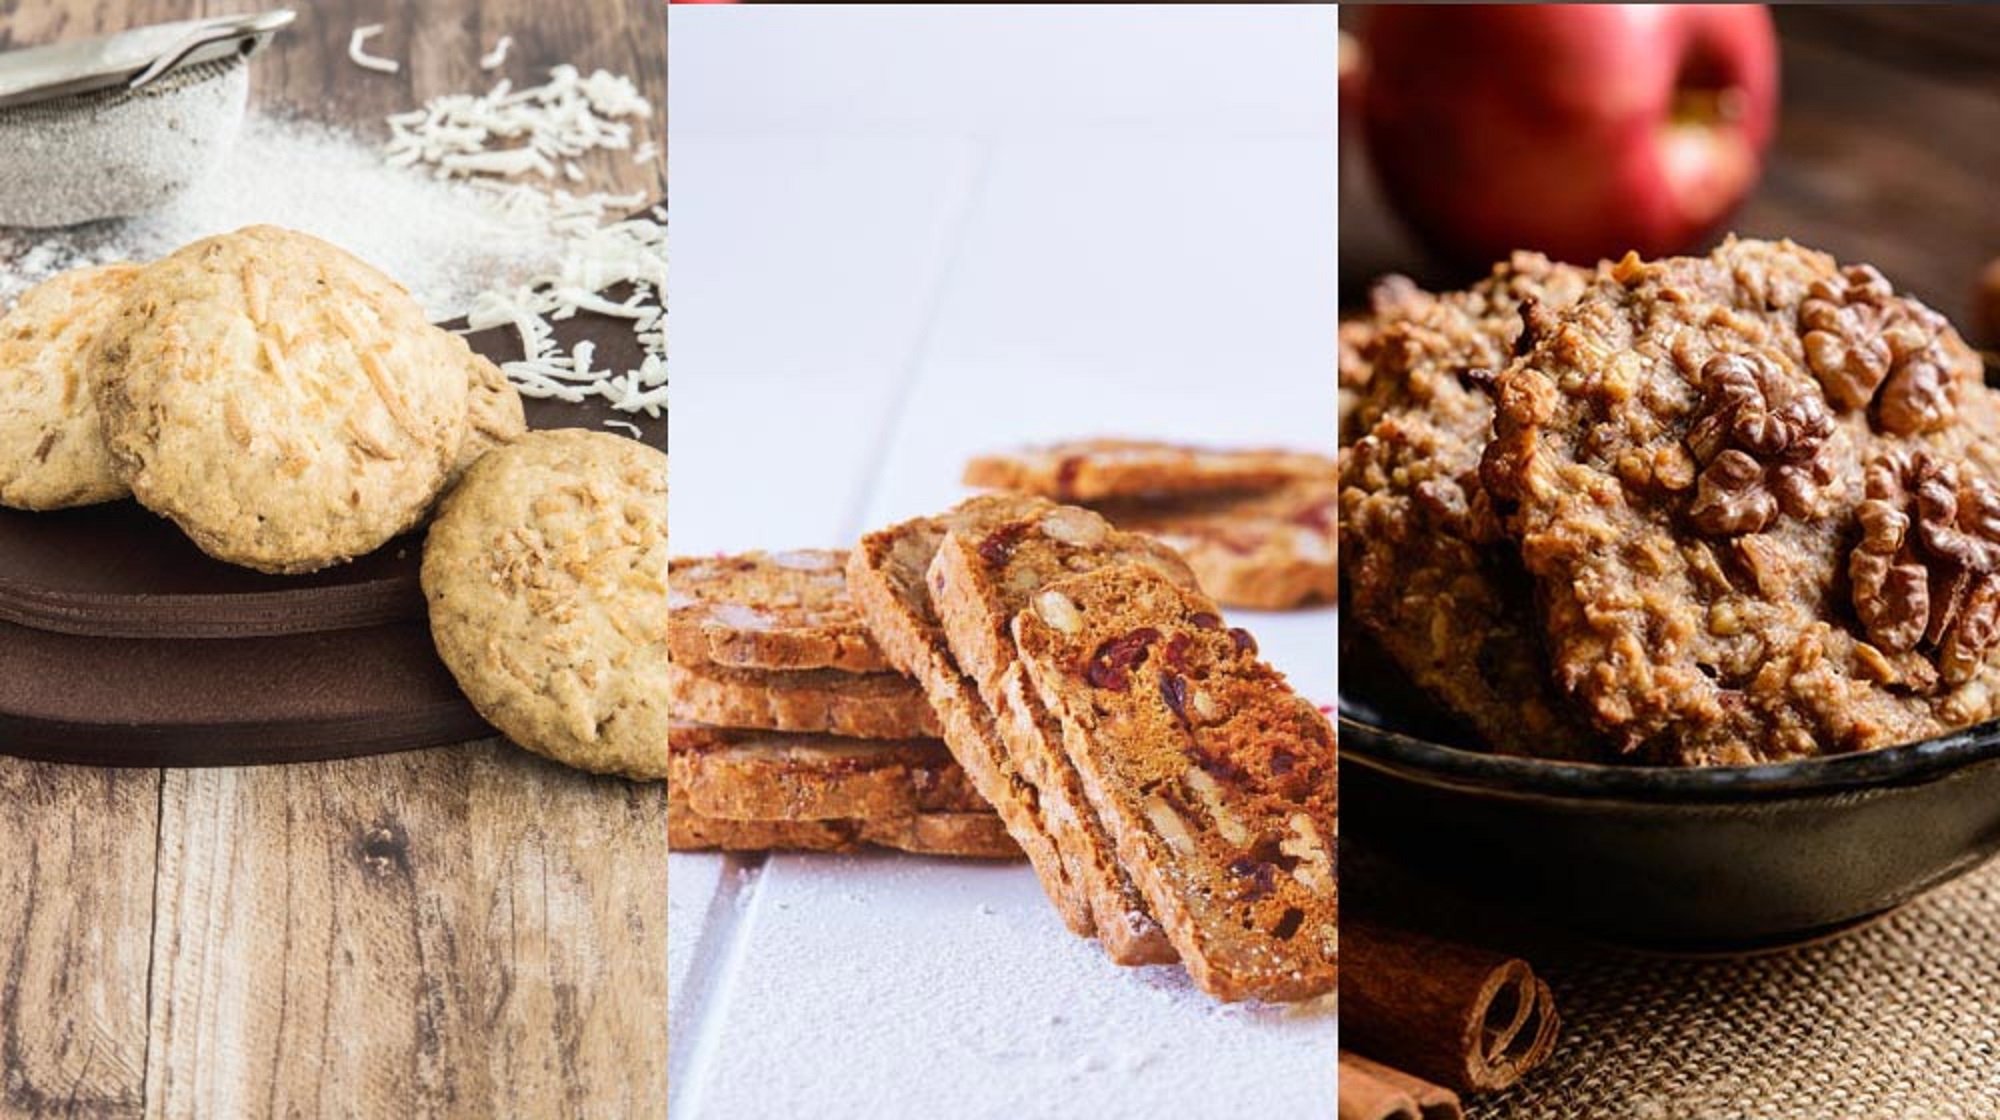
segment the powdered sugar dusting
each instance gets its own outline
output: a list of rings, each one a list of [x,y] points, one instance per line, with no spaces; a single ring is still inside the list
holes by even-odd
[[[809,1115],[831,1118],[922,1114],[946,1116],[1332,1116],[1337,1046],[1331,1009],[1219,1004],[1196,990],[1181,967],[1118,968],[1094,944],[1067,934],[1025,866],[885,856],[773,856],[740,928],[745,958],[757,964],[735,974],[697,1081],[698,1095],[677,1101],[674,1115],[699,1120],[742,1115]],[[840,1094],[826,1093],[825,1070],[840,1069]]]

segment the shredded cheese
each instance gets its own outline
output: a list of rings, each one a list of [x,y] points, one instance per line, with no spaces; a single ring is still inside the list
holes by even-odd
[[[366,42],[383,31],[385,25],[379,23],[356,27],[351,35],[348,47],[348,57],[356,65],[369,70],[391,74],[399,72],[400,63],[392,59],[368,54],[365,49]]]

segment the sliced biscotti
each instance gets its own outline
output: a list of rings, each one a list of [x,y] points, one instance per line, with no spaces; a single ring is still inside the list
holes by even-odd
[[[951,656],[926,586],[926,573],[941,541],[953,529],[976,531],[1052,505],[1044,500],[1011,495],[990,495],[969,500],[943,515],[911,519],[866,535],[849,554],[848,591],[890,664],[919,681],[943,729],[944,740],[982,797],[990,802],[1027,858],[1066,927],[1081,937],[1096,932],[1087,896],[1048,830],[1036,786],[1020,773],[999,738],[994,719]]]
[[[1040,495],[1065,501],[1093,501],[1116,498],[1268,489],[1301,477],[1324,477],[1337,469],[1333,460],[1325,456],[1275,449],[1214,449],[1154,441],[1115,439],[1080,440],[971,459],[963,474],[967,485]]]
[[[1077,773],[1060,749],[1060,735],[1033,693],[1020,682],[1010,622],[1040,588],[1053,580],[1108,564],[1144,566],[1192,588],[1194,575],[1173,551],[1150,537],[1117,531],[1100,516],[1078,507],[1053,506],[974,532],[953,530],[941,545],[929,572],[930,590],[951,649],[996,716],[1002,739],[1015,764],[1040,792],[1047,824],[1060,848],[1069,853],[1090,898],[1100,937],[1113,960],[1124,964],[1161,963],[1175,959],[1171,945],[1117,859],[1110,842],[1085,799]]]
[[[669,714],[675,719],[730,727],[821,733],[872,739],[936,738],[941,729],[920,687],[899,673],[848,673],[835,670],[773,671],[721,668],[670,662],[667,673]]]
[[[731,820],[706,816],[670,798],[668,816],[669,849],[677,851],[849,851],[872,845],[918,854],[987,859],[1018,859],[1022,854],[997,816],[989,812],[929,812],[898,818],[797,821]]]
[[[1330,722],[1259,658],[1248,633],[1227,629],[1206,599],[1139,565],[1117,565],[1047,584],[1012,624],[1022,665],[1038,696],[1062,725],[1064,746],[1118,852],[1200,987],[1221,999],[1298,1000],[1331,991],[1336,983],[1337,913],[1333,851],[1336,837],[1335,744]]]
[[[676,723],[669,729],[669,794],[703,816],[739,820],[811,820],[908,816],[923,812],[991,812],[942,742],[936,739],[866,740],[825,735],[722,728],[696,723]]]
[[[1284,610],[1316,602],[1332,603],[1337,594],[1335,511],[1339,497],[1338,479],[1330,475],[1318,478],[1302,478],[1268,491],[1098,503],[1093,507],[1120,528],[1148,534],[1176,548],[1194,571],[1204,592],[1225,606],[1262,610]]]
[[[881,671],[890,668],[866,630],[846,591],[844,551],[811,549],[675,558],[670,565],[669,644],[676,662],[774,670],[837,669],[853,672]]]

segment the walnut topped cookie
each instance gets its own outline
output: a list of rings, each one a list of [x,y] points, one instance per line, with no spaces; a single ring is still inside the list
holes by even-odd
[[[1284,450],[1223,450],[1144,440],[1094,439],[1061,443],[1012,453],[977,457],[969,462],[963,475],[966,485],[1027,493],[1071,502],[1142,496],[1265,489],[1302,477],[1325,477],[1334,467],[1324,456]]]
[[[425,547],[422,577],[438,652],[480,714],[520,745],[581,769],[665,779],[668,766],[667,539],[667,456],[630,439],[579,428],[533,432],[481,458],[441,506]]]
[[[115,317],[141,266],[122,263],[68,271],[27,290],[0,323],[0,505],[33,511],[66,508],[114,500],[128,493],[105,444],[92,382],[90,358],[102,331]]]
[[[367,553],[419,522],[435,500],[467,437],[468,353],[465,341],[428,323],[419,305],[388,277],[329,244],[299,233],[260,225],[195,243],[145,268],[97,352],[97,398],[106,440],[120,475],[141,503],[176,522],[203,550],[219,559],[273,573],[308,572]]]
[[[2000,685],[1992,605],[2000,606],[2000,551],[2000,513],[1997,411],[1976,357],[1938,315],[1892,290],[1879,274],[1794,245],[1731,239],[1707,257],[1619,262],[1561,315],[1531,315],[1519,357],[1494,383],[1499,409],[1481,473],[1532,576],[1555,679],[1623,758],[1699,764],[1760,762],[1892,745],[1990,717]]]
[[[847,593],[843,550],[804,549],[720,556],[675,558],[672,565],[672,604],[670,634],[674,656],[681,663],[706,663],[724,667],[788,670],[826,668],[862,673],[889,669]]]
[[[1578,297],[1592,273],[1519,252],[1467,291],[1432,295],[1396,277],[1377,285],[1371,318],[1347,333],[1353,352],[1343,354],[1343,382],[1359,387],[1339,462],[1339,552],[1347,617],[1359,623],[1414,682],[1443,700],[1495,749],[1509,753],[1575,757],[1591,754],[1595,733],[1563,703],[1550,681],[1524,576],[1480,483],[1479,468],[1494,410],[1474,377],[1503,367],[1512,357],[1525,305],[1553,313]]]

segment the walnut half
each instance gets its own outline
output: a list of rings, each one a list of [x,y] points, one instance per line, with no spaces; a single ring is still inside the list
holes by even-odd
[[[1941,429],[1954,416],[1956,384],[1952,372],[1953,359],[1943,340],[1949,324],[1939,315],[1915,300],[1896,297],[1889,282],[1872,266],[1858,265],[1814,283],[1799,310],[1806,360],[1832,400],[1847,410],[1874,407],[1873,418],[1881,429],[1900,435]]]
[[[1700,531],[1722,537],[1763,531],[1783,512],[1799,519],[1817,516],[1835,472],[1827,446],[1835,424],[1823,398],[1809,384],[1791,377],[1767,356],[1749,354],[1722,354],[1709,359],[1702,368],[1702,402],[1684,442],[1700,467],[1689,517]]]
[[[1856,511],[1863,533],[1848,562],[1855,610],[1871,643],[1895,653],[1929,648],[1944,682],[1956,686],[1970,679],[2000,636],[2000,489],[1987,479],[1966,474],[1957,463],[1921,456],[1891,454],[1876,459],[1867,467],[1865,498]]]

